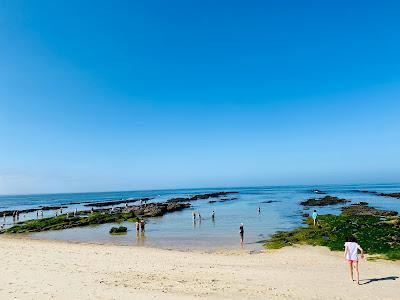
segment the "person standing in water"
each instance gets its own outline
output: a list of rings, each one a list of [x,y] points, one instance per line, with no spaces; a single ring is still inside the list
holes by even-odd
[[[261,209],[259,205],[258,211],[259,215],[261,213]]]
[[[145,223],[143,219],[140,221],[140,225],[142,233],[144,232],[145,228]]]
[[[140,228],[140,226],[139,219],[136,223],[136,231],[139,232]]]
[[[348,263],[350,272],[351,280],[354,281],[353,276],[353,268],[355,269],[356,273],[357,284],[359,284],[359,277],[358,260],[359,262],[358,253],[358,249],[361,253],[361,258],[363,258],[364,254],[363,250],[357,242],[356,238],[352,235],[347,238],[345,245],[344,243],[345,249],[344,256]]]
[[[242,223],[241,222],[239,230],[241,242],[242,245],[244,241],[244,224]]]
[[[314,226],[316,226],[317,221],[317,217],[318,215],[315,209],[312,214],[312,217]]]
[[[215,218],[215,212],[213,209],[212,214],[211,216],[213,221]]]

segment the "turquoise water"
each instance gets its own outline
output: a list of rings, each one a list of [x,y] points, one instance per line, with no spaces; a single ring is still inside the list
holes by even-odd
[[[16,196],[0,196],[0,202],[1,210],[30,208],[42,205],[58,205],[73,202],[89,201],[94,202],[143,197],[154,197],[153,201],[160,202],[176,196],[187,196],[224,190],[229,191],[239,191],[237,195],[233,194],[228,198],[237,197],[237,200],[220,202],[216,199],[199,200],[192,202],[192,207],[181,211],[167,214],[162,217],[148,219],[144,235],[137,235],[132,223],[124,223],[128,228],[128,233],[124,235],[114,236],[109,235],[108,230],[116,224],[106,224],[101,226],[35,233],[31,237],[102,243],[113,243],[126,245],[151,246],[172,249],[200,249],[207,250],[230,249],[240,249],[239,226],[243,221],[245,229],[245,243],[243,247],[247,249],[260,249],[259,242],[279,230],[287,230],[300,226],[302,221],[303,207],[298,203],[311,197],[320,197],[312,191],[318,189],[326,192],[330,195],[348,199],[354,202],[365,201],[378,208],[400,211],[400,199],[379,196],[358,192],[354,190],[366,190],[384,192],[400,192],[400,184],[382,184],[380,185],[340,185],[318,186],[291,186],[244,188],[170,190],[122,192],[67,194]],[[319,214],[330,213],[340,213],[340,205],[318,208]],[[73,211],[77,209],[90,209],[80,204],[69,205],[64,211]],[[192,211],[201,212],[202,220],[192,221]],[[36,213],[22,215],[20,220],[36,217]],[[214,209],[216,216],[214,222],[210,216]],[[45,215],[54,215],[54,211],[48,211]],[[6,223],[10,225],[13,220],[7,219]],[[217,200],[215,203],[209,203],[210,200]],[[264,201],[275,201],[269,204]],[[261,212],[257,212],[260,206]]]

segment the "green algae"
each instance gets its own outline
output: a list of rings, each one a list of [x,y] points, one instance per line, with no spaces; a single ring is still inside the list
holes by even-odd
[[[127,233],[127,227],[121,226],[117,227],[112,227],[109,232],[109,233],[114,235],[123,234]]]
[[[61,215],[56,217],[39,219],[35,220],[30,220],[23,222],[17,224],[3,231],[2,233],[12,234],[19,233],[34,232],[38,232],[52,230],[59,230],[77,227],[82,227],[92,225],[96,225],[110,223],[118,223],[129,220],[130,221],[136,221],[136,216],[132,213],[115,213],[111,214],[105,213],[93,213],[91,214],[72,216]]]
[[[375,255],[375,258],[382,258],[392,260],[400,260],[400,221],[398,217],[384,217],[364,215],[358,216],[338,215],[320,215],[318,225],[314,226],[311,217],[305,220],[306,226],[289,231],[275,233],[270,239],[265,241],[264,247],[268,249],[277,249],[288,246],[297,245],[304,245],[325,246],[334,251],[343,251],[346,237],[350,235],[354,235],[363,249],[368,254]]]

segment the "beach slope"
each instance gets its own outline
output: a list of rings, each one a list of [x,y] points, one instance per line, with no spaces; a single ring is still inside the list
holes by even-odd
[[[234,253],[212,253],[186,252],[124,246],[85,244],[0,237],[1,265],[0,299],[177,299],[205,298],[210,299],[384,299],[397,299],[400,292],[400,263],[387,261],[361,261],[361,286],[351,282],[347,273],[347,267],[341,253],[330,252],[327,248],[305,246],[284,248],[279,250],[249,255],[246,251]]]

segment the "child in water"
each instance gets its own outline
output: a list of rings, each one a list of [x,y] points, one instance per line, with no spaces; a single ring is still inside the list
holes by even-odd
[[[140,224],[138,220],[136,223],[136,231],[139,232],[140,228]]]
[[[354,281],[353,276],[353,268],[354,268],[356,272],[357,284],[359,284],[359,277],[358,260],[359,262],[358,254],[358,250],[360,250],[361,254],[361,258],[363,258],[364,254],[363,250],[357,242],[356,238],[352,235],[347,238],[347,240],[345,244],[344,243],[345,249],[344,256],[348,263],[350,270],[350,272],[351,280]]]

